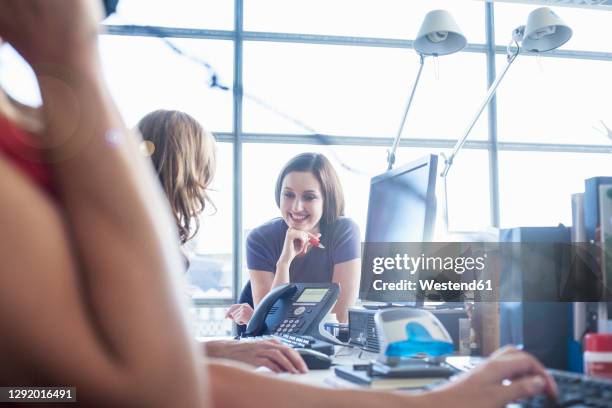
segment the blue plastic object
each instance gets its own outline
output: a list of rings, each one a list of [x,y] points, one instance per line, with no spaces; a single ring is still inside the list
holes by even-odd
[[[429,356],[436,357],[452,353],[454,349],[453,343],[434,339],[426,328],[418,322],[409,322],[406,326],[406,340],[399,341],[391,343],[387,346],[386,352],[386,356],[393,357],[409,357],[418,354],[426,354]]]

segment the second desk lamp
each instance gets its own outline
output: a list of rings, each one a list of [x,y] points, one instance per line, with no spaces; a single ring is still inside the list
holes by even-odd
[[[388,170],[391,170],[395,161],[395,153],[399,144],[402,132],[421,74],[424,64],[424,60],[426,56],[441,56],[451,54],[461,50],[466,46],[467,42],[465,37],[449,12],[445,10],[434,10],[427,13],[416,38],[413,45],[420,58],[420,65],[410,96],[406,105],[400,126],[392,147],[387,156]]]
[[[513,30],[512,39],[507,48],[507,63],[503,71],[494,81],[489,88],[485,97],[476,114],[470,122],[462,137],[457,142],[451,154],[447,157],[443,154],[445,166],[440,175],[444,180],[444,204],[445,208],[444,219],[446,231],[448,232],[448,206],[447,177],[454,159],[463,146],[472,129],[487,105],[495,94],[497,88],[512,64],[521,51],[521,47],[527,51],[535,53],[546,52],[558,48],[567,42],[572,36],[572,29],[564,22],[550,9],[545,6],[532,11],[528,17],[526,26],[522,25]]]

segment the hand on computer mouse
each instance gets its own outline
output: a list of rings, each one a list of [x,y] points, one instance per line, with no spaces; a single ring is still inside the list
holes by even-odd
[[[310,349],[303,348],[301,349],[295,349],[302,358],[308,368],[314,370],[325,369],[329,369],[332,364],[332,358],[318,351]]]
[[[468,406],[474,408],[503,408],[509,403],[515,400],[543,393],[547,394],[551,397],[555,397],[557,392],[556,386],[552,378],[535,358],[524,352],[512,347],[505,347],[492,354],[488,360],[470,371],[457,377],[447,384],[431,392],[419,396],[424,399],[430,399],[437,406]]]
[[[204,343],[206,353],[209,357],[224,358],[243,362],[257,367],[264,366],[275,372],[287,372],[295,374],[304,373],[308,372],[307,365],[299,354],[293,349],[283,344],[276,340],[268,339],[269,340],[246,341],[212,341]]]

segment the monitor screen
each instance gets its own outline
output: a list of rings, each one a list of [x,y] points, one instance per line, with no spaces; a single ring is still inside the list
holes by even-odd
[[[367,260],[368,243],[390,243],[423,242],[431,241],[433,233],[436,212],[435,186],[437,166],[437,156],[429,155],[420,159],[372,178],[370,189],[367,220],[360,289],[360,299],[370,301],[393,302],[405,302],[416,301],[415,296],[408,292],[394,291],[372,291],[372,281],[375,277],[372,271],[372,267]]]

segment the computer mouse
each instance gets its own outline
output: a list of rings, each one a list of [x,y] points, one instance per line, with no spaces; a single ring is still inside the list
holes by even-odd
[[[331,368],[332,358],[320,352],[311,349],[303,348],[299,348],[295,350],[299,353],[309,369],[314,370],[323,369],[327,369]]]

